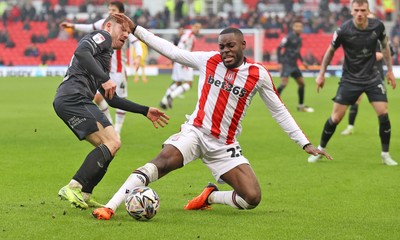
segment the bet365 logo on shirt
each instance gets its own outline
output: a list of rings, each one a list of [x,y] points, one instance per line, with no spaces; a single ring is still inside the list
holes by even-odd
[[[220,88],[224,90],[240,97],[241,98],[246,96],[247,92],[247,90],[241,87],[233,85],[232,83],[226,81],[216,80],[215,80],[213,76],[210,75],[207,82],[209,83],[207,84],[213,85]]]

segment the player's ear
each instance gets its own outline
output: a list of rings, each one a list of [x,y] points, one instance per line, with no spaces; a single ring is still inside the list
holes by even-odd
[[[106,23],[104,27],[104,31],[105,30],[109,32],[111,31],[111,27],[112,25],[111,21],[110,21]]]
[[[246,41],[244,39],[242,42],[242,49],[246,49]]]

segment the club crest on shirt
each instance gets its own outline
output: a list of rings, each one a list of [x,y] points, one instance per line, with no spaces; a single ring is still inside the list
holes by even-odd
[[[376,39],[377,38],[377,34],[374,30],[370,36],[370,39]]]
[[[233,83],[236,77],[236,73],[238,73],[233,71],[228,70],[225,76],[224,80],[229,82],[232,83]]]
[[[98,33],[92,37],[93,40],[98,44],[99,44],[105,41],[105,37],[100,33]]]

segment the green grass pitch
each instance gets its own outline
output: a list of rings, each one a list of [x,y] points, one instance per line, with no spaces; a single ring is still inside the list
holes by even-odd
[[[68,203],[57,198],[57,191],[68,182],[92,147],[87,142],[79,142],[53,111],[52,102],[55,91],[62,78],[4,78],[0,79],[1,130],[0,136],[0,239],[239,239],[400,239],[399,168],[381,165],[377,118],[365,96],[361,104],[353,136],[340,136],[347,123],[347,116],[340,125],[326,150],[335,158],[331,163],[326,160],[315,164],[307,164],[307,154],[291,141],[274,121],[258,96],[254,100],[243,123],[243,133],[239,138],[244,154],[250,161],[259,179],[262,188],[263,200],[255,210],[241,211],[216,204],[211,211],[184,211],[183,207],[187,200],[198,194],[209,181],[214,181],[210,172],[199,160],[150,185],[160,196],[161,204],[158,214],[150,222],[139,222],[131,218],[121,206],[116,213],[116,217],[109,221],[97,221],[91,215],[91,210],[82,211],[70,207]],[[184,115],[191,113],[195,105],[197,90],[192,88],[182,99],[176,99],[172,110],[166,112],[171,118],[169,125],[163,129],[154,129],[149,121],[141,115],[128,114],[122,132],[122,146],[103,180],[93,192],[97,200],[105,203],[127,178],[131,171],[155,157],[158,153],[164,140],[177,131],[185,119]],[[306,78],[306,103],[315,109],[315,113],[300,113],[296,111],[297,99],[297,87],[292,79],[282,94],[282,98],[298,123],[313,143],[317,146],[324,123],[332,111],[332,99],[337,88],[338,78],[329,78],[323,91],[317,94],[314,79]],[[167,74],[149,78],[148,84],[130,82],[128,98],[139,103],[157,107],[160,100],[171,80]],[[400,99],[399,90],[388,89],[390,116],[392,127],[391,154],[395,160],[400,161]],[[219,185],[221,190],[230,190],[228,185]],[[275,84],[279,85],[279,78],[275,78]]]

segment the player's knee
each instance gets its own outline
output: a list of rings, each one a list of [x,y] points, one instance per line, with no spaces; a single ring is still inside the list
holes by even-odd
[[[166,145],[156,158],[151,161],[154,165],[155,164],[158,169],[159,176],[160,178],[165,175],[172,171],[177,169],[183,167],[183,157],[180,151],[175,148],[175,147],[168,145]]]
[[[182,86],[185,91],[186,91],[190,90],[191,86],[191,84],[189,83],[184,83]]]
[[[121,145],[121,140],[117,137],[115,138],[114,138],[108,142],[104,144],[108,147],[108,148],[113,156],[114,156],[119,149],[120,149]]]
[[[246,201],[249,205],[247,209],[256,208],[254,207],[258,206],[261,201],[261,193],[257,192],[253,192],[255,193],[249,194],[249,196],[246,196]]]
[[[333,114],[329,119],[329,121],[328,119],[330,125],[335,126],[333,125],[338,125],[341,121],[343,118],[343,116],[337,114]]]
[[[239,196],[236,197],[236,202],[235,204],[241,209],[253,209],[257,207],[261,201],[261,193],[257,192],[253,192],[255,193],[250,193],[246,194],[243,198]]]

